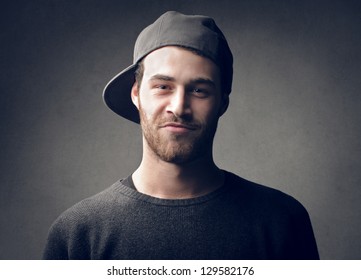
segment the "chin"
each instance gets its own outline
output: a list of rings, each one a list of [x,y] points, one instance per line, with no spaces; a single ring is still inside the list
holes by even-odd
[[[181,155],[175,155],[170,157],[164,158],[163,159],[163,160],[169,163],[178,164],[185,164],[189,163],[193,161],[192,157]]]
[[[169,163],[180,164],[185,164],[190,163],[194,161],[203,156],[204,152],[205,151],[196,150],[192,149],[189,147],[187,147],[191,149],[185,149],[183,146],[182,148],[175,151],[175,150],[169,151],[171,150],[163,151],[158,151],[156,152],[159,158],[164,161]]]

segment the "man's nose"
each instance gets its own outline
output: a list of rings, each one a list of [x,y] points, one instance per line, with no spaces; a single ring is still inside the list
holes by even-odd
[[[174,114],[176,117],[183,118],[190,115],[191,114],[190,101],[190,97],[187,93],[185,88],[183,87],[179,87],[171,94],[168,106],[167,107],[167,112],[170,113]]]

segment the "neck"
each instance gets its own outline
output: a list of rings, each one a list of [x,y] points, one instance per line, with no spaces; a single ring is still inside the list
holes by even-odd
[[[224,173],[215,164],[211,153],[188,163],[180,164],[171,163],[163,161],[153,156],[148,156],[143,153],[143,159],[138,169],[134,172],[132,176],[135,186],[139,192],[155,197],[166,199],[179,199],[192,198],[204,195],[213,191],[222,186],[224,179]]]

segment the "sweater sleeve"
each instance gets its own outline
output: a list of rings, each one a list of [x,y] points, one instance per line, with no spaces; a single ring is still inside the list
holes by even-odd
[[[63,223],[62,222],[60,218],[58,218],[49,229],[48,237],[46,243],[46,245],[43,252],[43,259],[46,260],[65,260],[69,259],[68,252],[67,239],[67,235],[64,229]]]
[[[93,212],[87,213],[82,213],[85,211],[78,211],[82,204],[81,203],[69,209],[60,215],[60,216],[53,224],[50,228],[45,248],[43,254],[43,259],[63,260],[74,259],[83,260],[91,258],[90,237],[94,232],[90,230],[92,227],[89,223],[89,218],[91,218]]]
[[[302,206],[296,214],[297,215],[293,220],[292,224],[294,240],[293,239],[294,249],[294,255],[292,259],[311,260],[315,260],[319,259],[319,255],[315,238],[309,215],[306,209]]]

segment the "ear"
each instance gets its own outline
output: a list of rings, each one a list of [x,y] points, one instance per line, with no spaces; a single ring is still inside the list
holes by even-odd
[[[138,84],[139,83],[135,82],[132,87],[131,92],[131,98],[133,103],[138,109],[139,111],[139,93]]]
[[[222,98],[221,102],[222,102],[219,112],[219,117],[220,117],[225,113],[228,108],[229,104],[229,95],[227,94],[222,94]]]

